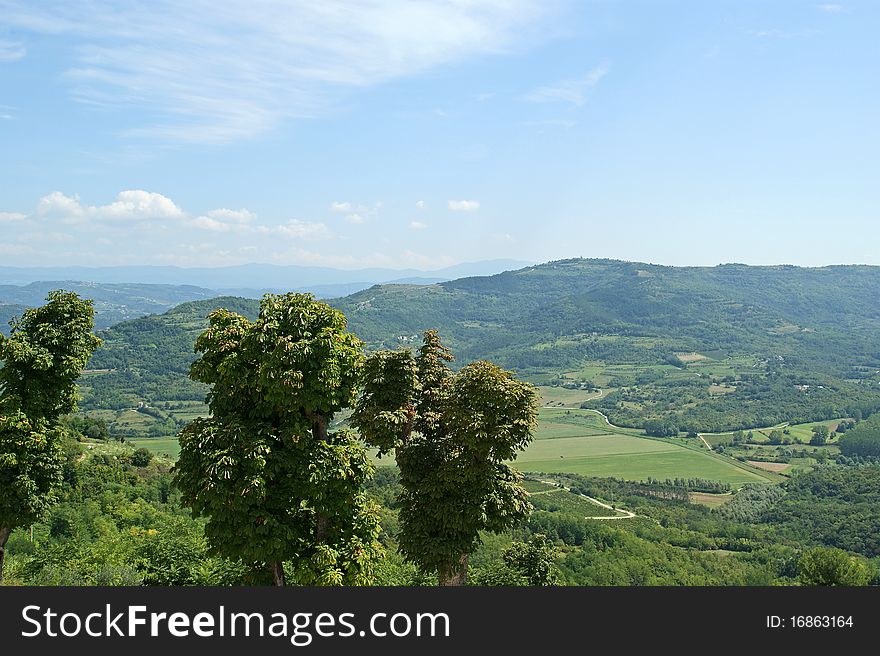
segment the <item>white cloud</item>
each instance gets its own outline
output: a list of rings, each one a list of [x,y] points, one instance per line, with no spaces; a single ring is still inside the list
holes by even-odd
[[[476,211],[480,206],[479,201],[473,200],[448,200],[448,208],[453,211]]]
[[[277,234],[287,238],[309,240],[327,238],[331,236],[326,226],[322,223],[311,223],[293,219],[284,224],[272,227],[265,227],[261,226],[258,230],[265,233],[272,234]]]
[[[414,229],[415,230],[421,230],[425,229],[429,226],[428,225],[422,222],[416,221],[412,221],[410,224],[410,228]]]
[[[117,200],[108,205],[94,208],[89,208],[89,212],[94,214],[101,218],[118,219],[149,219],[178,218],[183,216],[183,211],[170,199],[158,193],[139,190],[121,191],[117,196]]]
[[[77,197],[72,198],[65,195],[61,192],[56,191],[48,194],[39,200],[36,211],[37,216],[44,217],[57,217],[65,219],[76,218],[83,216],[85,212]]]
[[[416,208],[422,211],[425,207],[425,202],[424,200],[420,200],[415,203]]]
[[[827,13],[839,13],[844,12],[846,8],[843,5],[834,3],[819,4],[818,7],[819,9]]]
[[[608,64],[602,63],[591,70],[584,76],[580,78],[561,81],[553,85],[538,87],[525,96],[525,100],[536,103],[565,102],[578,106],[584,104],[587,92],[598,84],[601,79],[607,75],[610,69]]]
[[[230,223],[246,224],[252,222],[257,218],[256,214],[246,209],[234,210],[223,208],[208,211],[207,216],[214,219]]]
[[[76,100],[103,107],[134,107],[147,110],[152,118],[134,128],[131,133],[158,136],[175,141],[220,143],[261,134],[288,118],[317,115],[339,100],[347,90],[386,82],[480,55],[502,53],[541,33],[541,18],[556,4],[538,0],[494,0],[482,2],[467,0],[321,0],[256,0],[246,3],[218,3],[213,0],[156,0],[146,3],[82,0],[3,0],[0,27],[76,40],[76,60],[65,75]]]
[[[359,203],[356,207],[353,203],[346,201],[342,202],[338,201],[334,201],[330,207],[331,211],[341,213],[346,213],[344,218],[349,223],[355,225],[363,224],[369,220],[378,216],[381,209],[385,204],[381,201],[376,202],[371,206]]]
[[[250,225],[256,218],[256,214],[245,209],[237,210],[232,210],[224,208],[219,208],[208,212],[204,215],[196,217],[191,222],[193,226],[203,229],[216,232],[245,232],[251,229]]]
[[[0,39],[0,62],[12,62],[22,59],[26,54],[26,49],[22,44],[15,42],[11,42],[6,40]]]
[[[58,191],[52,192],[39,200],[36,212],[37,217],[58,218],[68,224],[90,219],[129,221],[156,219],[174,219],[183,217],[184,213],[172,200],[158,193],[139,190],[121,191],[114,202],[101,206],[85,206],[81,204],[78,196],[70,197]]]
[[[21,213],[11,212],[0,212],[0,224],[5,223],[9,223],[26,220],[26,215]]]

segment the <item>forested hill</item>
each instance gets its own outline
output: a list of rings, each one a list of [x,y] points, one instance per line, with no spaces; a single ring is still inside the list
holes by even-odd
[[[659,361],[676,351],[722,351],[781,356],[789,367],[828,370],[849,378],[880,364],[880,267],[856,266],[801,268],[790,266],[759,267],[733,264],[714,267],[671,267],[606,260],[577,259],[553,262],[487,277],[469,278],[428,286],[377,286],[333,302],[347,314],[351,327],[372,346],[393,346],[429,327],[439,328],[466,359],[489,357],[515,368],[566,367],[586,359],[644,362]]]
[[[412,345],[424,329],[437,328],[455,350],[461,363],[484,357],[520,371],[577,369],[586,361],[651,365],[676,362],[676,353],[697,351],[718,358],[747,354],[763,365],[755,373],[772,371],[807,372],[853,381],[876,378],[880,363],[880,267],[854,266],[810,268],[731,265],[681,268],[606,260],[578,260],[552,262],[491,276],[467,278],[433,285],[380,285],[331,302],[345,312],[351,328],[373,348]],[[196,335],[206,325],[205,316],[215,307],[226,307],[252,317],[258,312],[258,301],[227,297],[182,304],[166,313],[124,322],[100,333],[106,344],[93,358],[89,368],[117,370],[94,381],[96,395],[135,387],[148,399],[198,396],[186,376]]]

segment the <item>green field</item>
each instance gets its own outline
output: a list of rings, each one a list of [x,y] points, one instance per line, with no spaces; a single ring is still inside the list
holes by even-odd
[[[609,430],[607,423],[600,415],[594,412],[574,409],[540,408],[539,413],[539,423],[534,435],[534,440],[540,440],[608,434]]]
[[[540,402],[542,406],[555,406],[573,408],[579,408],[584,401],[598,397],[600,392],[578,389],[569,389],[564,387],[550,386],[538,386],[538,391],[541,398]]]
[[[146,448],[154,453],[166,455],[175,460],[179,457],[180,449],[177,438],[130,438],[125,441],[133,446]]]
[[[767,482],[767,478],[748,469],[741,468],[706,454],[682,448],[667,451],[640,453],[631,452],[604,456],[584,455],[573,457],[560,456],[554,459],[533,459],[528,449],[515,463],[523,471],[575,473],[587,476],[623,478],[629,480],[645,480],[649,478],[665,479],[670,478],[701,478],[725,482],[735,485],[750,482]],[[617,436],[608,436],[612,439]]]
[[[574,409],[553,409],[541,408],[539,415],[539,425],[533,442],[517,459],[515,464],[520,471],[540,472],[575,473],[589,476],[612,477],[634,480],[677,478],[702,478],[736,484],[781,480],[778,476],[760,472],[731,460],[698,448],[689,448],[680,441],[640,437],[637,431],[610,427],[601,416],[593,412]]]

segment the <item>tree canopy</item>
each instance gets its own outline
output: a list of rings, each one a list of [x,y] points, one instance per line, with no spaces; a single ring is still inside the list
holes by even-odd
[[[310,584],[355,584],[369,581],[371,563],[378,553],[378,518],[375,506],[361,489],[372,468],[364,448],[350,431],[328,431],[335,413],[354,402],[362,356],[362,342],[347,330],[343,313],[304,294],[267,295],[262,300],[259,317],[254,321],[224,309],[210,313],[208,329],[196,340],[196,350],[202,354],[191,366],[192,379],[211,385],[208,401],[212,417],[193,421],[179,434],[181,454],[176,468],[176,481],[193,513],[209,518],[204,532],[215,553],[249,563],[265,563],[271,567],[276,584],[284,584],[283,562],[290,561],[295,581]]]
[[[479,531],[503,532],[528,516],[531,507],[517,471],[505,464],[530,442],[537,417],[537,396],[533,387],[517,380],[512,374],[487,361],[472,362],[453,375],[447,364],[453,355],[441,342],[436,331],[427,331],[417,357],[409,351],[381,351],[369,357],[364,370],[364,389],[351,419],[366,441],[384,453],[394,449],[401,474],[399,551],[426,572],[436,572],[441,584],[459,585],[466,580],[468,557],[479,543]]]
[[[46,305],[25,311],[19,320],[12,320],[10,337],[0,336],[0,487],[0,576],[1,580],[5,546],[12,529],[34,523],[53,502],[53,494],[61,480],[62,452],[59,443],[58,419],[61,414],[73,411],[77,407],[75,382],[92,353],[102,342],[92,334],[94,312],[91,300],[82,300],[73,292],[55,291],[49,293]]]

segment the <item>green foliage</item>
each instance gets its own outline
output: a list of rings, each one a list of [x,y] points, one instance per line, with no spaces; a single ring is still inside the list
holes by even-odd
[[[131,455],[131,461],[134,466],[141,467],[145,467],[149,464],[153,457],[152,452],[145,448],[139,448]]]
[[[308,295],[289,294],[265,296],[256,322],[223,308],[210,314],[208,328],[195,342],[202,356],[192,364],[191,377],[212,386],[208,398],[212,418],[194,420],[180,434],[180,452],[175,479],[193,513],[208,519],[204,532],[214,553],[248,562],[272,564],[290,560],[296,582],[331,585],[367,583],[378,549],[378,510],[361,489],[372,470],[365,451],[350,431],[327,432],[334,414],[354,401],[363,343],[347,331],[344,315]]]
[[[56,291],[50,293],[44,306],[26,310],[20,320],[13,323],[10,337],[0,336],[0,359],[3,363],[0,373],[0,407],[6,410],[18,409],[31,419],[40,418],[54,424],[60,415],[74,410],[76,406],[76,389],[74,384],[92,353],[102,342],[91,333],[93,325],[93,311],[91,301],[81,299],[74,293]]]
[[[876,511],[880,504],[880,465],[857,466],[825,466],[809,472],[800,473],[784,485],[786,496],[761,515],[761,522],[774,526],[781,537],[807,545],[821,545],[835,547],[863,555],[870,558],[880,556],[880,514]]]
[[[23,412],[0,410],[0,483],[0,527],[11,529],[20,526],[27,526],[40,518],[53,503],[55,490],[61,482],[63,457],[57,430],[50,429],[45,419],[30,420]]]
[[[757,522],[763,517],[765,513],[775,507],[785,496],[785,491],[778,486],[766,484],[746,484],[736,493],[730,501],[717,508],[716,512],[724,517],[741,522]]]
[[[859,423],[844,434],[838,442],[841,453],[847,457],[880,458],[880,414],[871,416],[871,417]]]
[[[435,330],[426,332],[419,354],[379,352],[369,358],[365,367],[364,391],[350,420],[368,442],[383,451],[395,449],[402,489],[398,502],[400,526],[399,547],[406,558],[428,573],[438,572],[441,583],[461,583],[465,579],[468,556],[480,542],[480,531],[503,532],[528,515],[530,507],[518,473],[504,463],[530,442],[537,417],[537,396],[534,388],[516,380],[512,374],[486,361],[472,363],[453,375],[446,363],[453,357],[440,340]]]
[[[527,543],[514,543],[503,553],[502,558],[505,564],[525,579],[527,585],[536,586],[549,586],[559,584],[559,575],[555,565],[556,555],[556,550],[544,534],[535,534]]]
[[[58,417],[76,408],[75,382],[88,359],[101,341],[91,333],[93,314],[91,302],[82,300],[75,294],[58,291],[49,293],[46,305],[25,311],[20,320],[13,322],[10,337],[0,336],[0,451],[0,580],[6,543],[12,529],[34,522],[51,504],[56,486],[60,483],[63,453],[59,445]]]
[[[679,435],[679,429],[676,424],[669,420],[663,420],[658,419],[646,421],[644,427],[645,431],[648,435],[660,437],[674,437]]]
[[[863,559],[851,555],[841,549],[820,547],[806,551],[800,558],[798,562],[798,580],[802,585],[811,586],[865,586],[875,575],[873,568]]]
[[[820,446],[825,444],[829,437],[830,432],[827,426],[820,424],[812,428],[812,436],[810,440],[810,444]]]

